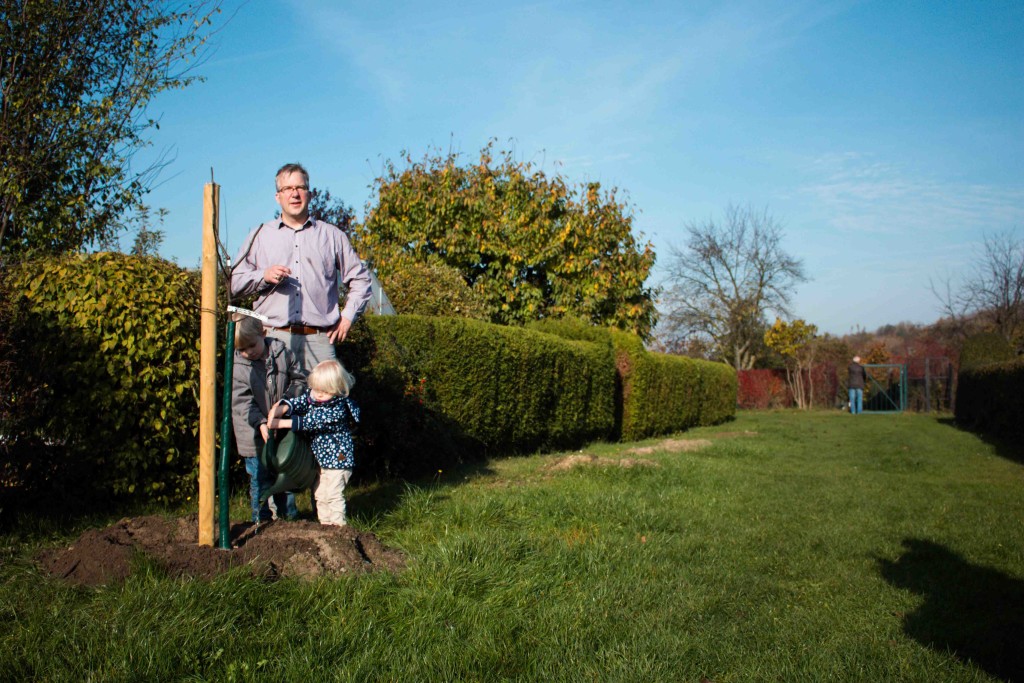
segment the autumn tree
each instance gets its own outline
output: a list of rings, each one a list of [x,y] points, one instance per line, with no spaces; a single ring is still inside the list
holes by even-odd
[[[183,88],[197,78],[190,73],[207,38],[212,14],[219,11],[216,2],[181,4],[143,0],[0,0],[0,254],[60,253],[99,243],[122,229],[125,216],[137,209],[162,163],[136,169],[131,162],[136,152],[149,144],[147,134],[159,124],[144,113],[154,96],[169,89]]]
[[[631,206],[619,200],[617,190],[604,191],[598,183],[571,186],[560,174],[549,175],[527,162],[516,161],[510,151],[495,151],[493,141],[482,149],[477,163],[465,164],[457,153],[432,153],[416,163],[406,154],[404,169],[388,161],[374,186],[379,202],[367,211],[365,223],[357,228],[355,241],[361,254],[372,259],[384,283],[409,262],[452,268],[485,307],[486,319],[499,324],[519,325],[542,318],[577,317],[598,325],[614,326],[647,337],[656,319],[652,290],[645,284],[656,257],[651,243],[640,244],[634,234]]]
[[[776,318],[775,323],[765,332],[764,339],[767,346],[780,354],[786,361],[787,382],[799,408],[806,409],[814,404],[814,383],[809,374],[814,364],[816,348],[814,342],[817,332],[817,327],[801,319],[797,319],[789,322]]]
[[[883,365],[889,363],[892,355],[884,343],[885,342],[877,341],[872,344],[864,355],[864,363],[871,364]]]
[[[791,295],[796,285],[806,280],[802,261],[791,256],[782,248],[783,229],[780,223],[765,210],[730,205],[726,208],[724,223],[713,219],[687,224],[688,239],[685,247],[672,249],[667,271],[667,287],[661,302],[663,324],[659,329],[659,336],[682,343],[695,339],[704,340],[714,347],[717,358],[738,369],[752,369],[758,359],[758,349],[767,328],[766,316],[770,313],[787,318]]]
[[[330,223],[340,228],[347,234],[351,234],[353,225],[357,221],[352,207],[348,205],[340,198],[333,197],[328,189],[320,189],[313,186],[310,191],[309,204],[309,213],[310,217]]]

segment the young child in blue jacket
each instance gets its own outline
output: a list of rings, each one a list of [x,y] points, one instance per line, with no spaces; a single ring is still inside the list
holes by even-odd
[[[286,428],[310,438],[310,445],[321,470],[312,486],[320,524],[342,526],[346,524],[344,490],[351,477],[354,464],[354,446],[352,430],[360,416],[359,408],[348,395],[356,382],[339,361],[331,359],[319,363],[306,378],[308,390],[298,398],[285,398],[272,408],[268,425],[271,429]]]

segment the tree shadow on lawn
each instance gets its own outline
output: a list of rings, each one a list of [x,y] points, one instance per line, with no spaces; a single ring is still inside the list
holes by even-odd
[[[956,422],[955,417],[939,418],[939,423],[976,436],[986,443],[994,447],[999,456],[1019,464],[1024,464],[1024,440],[1005,437],[982,431],[968,428]]]
[[[948,548],[928,540],[910,538],[903,541],[904,553],[895,561],[878,558],[881,576],[892,585],[923,596],[924,602],[914,611],[904,616],[904,632],[919,642],[938,651],[951,651],[959,658],[969,660],[989,674],[1008,681],[1024,681],[1024,581],[993,569],[973,564]]]

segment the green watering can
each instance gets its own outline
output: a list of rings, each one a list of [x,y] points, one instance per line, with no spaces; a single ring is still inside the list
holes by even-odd
[[[279,440],[273,432],[258,456],[261,464],[276,480],[270,488],[262,492],[260,499],[261,504],[274,495],[287,491],[298,492],[311,487],[318,473],[318,466],[308,441],[289,430]]]

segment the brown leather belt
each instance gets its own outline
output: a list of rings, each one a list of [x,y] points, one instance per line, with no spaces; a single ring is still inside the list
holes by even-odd
[[[277,327],[272,329],[299,335],[314,335],[326,330],[323,328],[301,324],[293,324],[283,327]]]

